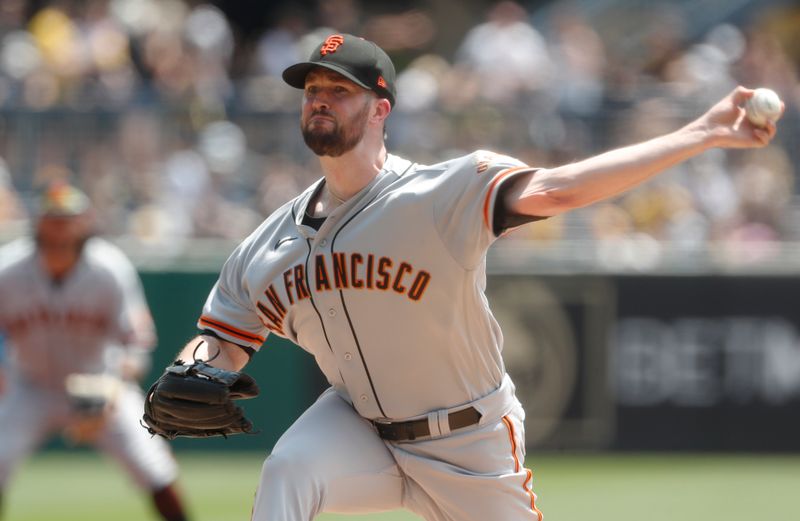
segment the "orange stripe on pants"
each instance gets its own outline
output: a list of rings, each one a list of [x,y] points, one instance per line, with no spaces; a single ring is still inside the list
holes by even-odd
[[[535,505],[536,496],[531,487],[533,474],[531,470],[525,468],[526,478],[522,485],[523,490],[530,496],[531,508],[536,514],[539,521],[543,521],[543,514]],[[502,419],[506,426],[509,432],[509,435],[515,467],[514,471],[519,473],[521,466],[519,459],[517,455],[517,446],[514,428],[509,416],[504,416]]]

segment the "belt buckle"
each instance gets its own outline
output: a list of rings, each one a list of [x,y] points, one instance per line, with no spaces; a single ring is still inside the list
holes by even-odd
[[[372,419],[371,422],[375,427],[381,437],[386,435],[392,430],[393,424],[392,422],[386,419]]]

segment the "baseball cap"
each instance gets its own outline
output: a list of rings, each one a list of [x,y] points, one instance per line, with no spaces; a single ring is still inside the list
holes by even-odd
[[[282,76],[285,82],[291,86],[300,89],[304,89],[306,76],[314,67],[324,67],[340,74],[364,88],[372,91],[386,99],[394,106],[396,93],[394,65],[386,53],[373,42],[348,34],[333,34],[325,39],[312,53],[308,61],[295,64],[284,70]]]
[[[49,185],[40,198],[38,212],[40,216],[76,216],[84,213],[90,208],[90,201],[87,195],[75,187],[65,182],[54,182]]]

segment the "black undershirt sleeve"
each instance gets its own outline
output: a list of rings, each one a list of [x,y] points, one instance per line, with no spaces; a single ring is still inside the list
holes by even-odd
[[[493,218],[493,231],[495,236],[499,236],[509,229],[532,222],[547,219],[547,216],[531,216],[512,212],[506,207],[505,197],[508,192],[514,185],[514,179],[508,182],[502,183],[495,197],[495,208]]]

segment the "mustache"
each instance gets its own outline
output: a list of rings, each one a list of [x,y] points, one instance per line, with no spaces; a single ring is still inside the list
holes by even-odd
[[[311,112],[310,117],[313,117],[318,115],[323,116],[330,117],[334,117],[332,113],[329,110],[325,109],[316,109]]]

